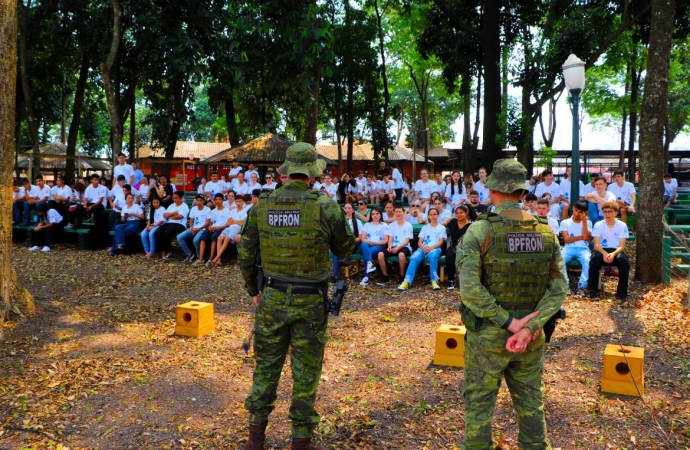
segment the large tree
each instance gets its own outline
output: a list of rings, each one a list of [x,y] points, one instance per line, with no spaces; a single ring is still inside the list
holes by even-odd
[[[663,216],[662,204],[659,200],[663,195],[663,178],[664,130],[667,119],[670,62],[676,0],[653,0],[652,5],[648,63],[644,97],[642,105],[640,125],[640,164],[639,203],[637,225],[636,279],[649,283],[660,283],[662,279],[662,270],[660,262],[662,260]]]
[[[11,222],[12,208],[12,188],[15,121],[17,34],[17,0],[0,0],[0,190],[0,340],[3,339],[3,324],[10,319],[12,314],[23,315],[22,309],[26,312],[33,310],[33,299],[27,291],[18,285],[16,275],[11,265],[12,259],[12,226]]]

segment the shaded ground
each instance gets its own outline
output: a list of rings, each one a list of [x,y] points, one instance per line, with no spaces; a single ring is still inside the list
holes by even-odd
[[[8,340],[0,344],[0,449],[35,448],[164,449],[237,449],[245,439],[247,416],[242,403],[250,388],[253,363],[239,347],[251,324],[251,308],[235,265],[210,269],[144,260],[137,256],[107,257],[105,252],[80,252],[66,244],[47,254],[33,254],[15,245],[14,265],[24,285],[35,295],[40,312],[23,324],[14,324]],[[545,375],[547,420],[555,449],[686,448],[690,443],[690,315],[681,304],[687,293],[687,280],[679,280],[677,288],[632,286],[629,305],[621,307],[611,298],[616,286],[609,285],[603,301],[595,303],[570,295],[565,303],[569,319],[560,324],[548,349]],[[409,292],[398,293],[395,282],[386,287],[362,287],[352,282],[343,315],[329,324],[329,339],[317,406],[322,418],[317,441],[332,449],[457,449],[462,436],[464,409],[462,396],[463,370],[430,365],[434,351],[434,331],[441,323],[459,323],[459,291],[431,291],[423,275]],[[646,382],[644,399],[600,393],[603,351],[607,343],[644,346]],[[215,304],[217,330],[201,339],[174,336],[174,305],[191,300],[207,301]],[[268,435],[271,449],[288,448],[290,427],[286,416],[291,388],[290,368],[286,365]],[[510,398],[505,387],[500,394],[494,421],[495,434],[505,449],[516,449],[517,423]]]

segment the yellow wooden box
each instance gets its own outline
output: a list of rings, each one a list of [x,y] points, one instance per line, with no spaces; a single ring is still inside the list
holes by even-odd
[[[176,307],[176,322],[175,333],[179,335],[195,337],[201,337],[215,330],[214,313],[214,307],[212,303],[207,303],[195,301],[190,301]]]
[[[604,392],[635,396],[644,395],[644,348],[608,344],[604,353],[603,372],[602,378],[601,391]]]
[[[465,339],[466,328],[461,325],[456,325],[442,324],[436,331],[436,340],[435,351],[433,359],[433,364],[438,365],[457,367],[464,367],[464,361]]]

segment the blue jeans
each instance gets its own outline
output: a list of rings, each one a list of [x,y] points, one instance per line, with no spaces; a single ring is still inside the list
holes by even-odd
[[[151,253],[151,254],[155,253],[156,249],[155,233],[159,227],[156,227],[151,230],[143,230],[141,234],[142,243],[143,247],[145,253]]]
[[[177,236],[177,240],[180,246],[184,252],[186,256],[191,256],[193,251],[189,248],[188,241],[191,239],[195,248],[195,252],[194,252],[197,257],[199,256],[200,242],[204,237],[206,233],[206,229],[198,231],[194,236],[192,232],[188,229],[181,233]]]
[[[437,281],[440,279],[438,275],[438,261],[441,255],[441,249],[437,248],[432,250],[426,255],[420,247],[411,256],[405,276],[405,280],[411,285],[413,282],[419,265],[424,261],[428,263],[430,271],[430,277],[431,281]]]
[[[604,217],[600,216],[599,212],[598,203],[594,202],[588,202],[588,217],[592,223],[592,226],[598,222],[604,219]]]
[[[126,236],[136,234],[140,230],[141,224],[139,220],[128,220],[124,223],[121,223],[116,225],[114,229],[115,232],[113,244],[113,249],[111,250],[111,254],[114,254],[115,248],[120,245],[124,246],[126,241]]]
[[[383,245],[373,245],[373,246],[366,242],[362,242],[360,246],[360,250],[363,256],[364,265],[366,271],[366,266],[368,262],[372,260],[372,255],[376,255],[384,249]]]
[[[339,257],[334,254],[332,254],[332,265],[333,269],[332,272],[332,276],[337,277],[339,276],[340,272],[340,261],[348,258],[343,258]],[[358,253],[359,251],[359,243],[356,243],[354,249],[352,253]]]
[[[566,266],[568,262],[574,259],[578,260],[580,262],[582,269],[581,275],[578,282],[578,288],[586,289],[588,285],[589,268],[591,256],[591,252],[588,247],[570,246],[565,246],[562,250],[562,255],[564,262],[564,271],[567,279],[567,268]]]

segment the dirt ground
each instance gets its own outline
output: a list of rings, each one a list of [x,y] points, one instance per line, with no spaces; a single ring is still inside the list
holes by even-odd
[[[45,255],[16,245],[13,263],[23,283],[35,297],[39,312],[24,323],[8,324],[9,339],[0,343],[0,449],[239,449],[247,435],[247,414],[242,404],[250,389],[254,360],[246,357],[240,346],[251,325],[251,306],[236,264],[211,269],[185,266],[178,262],[147,261],[136,255],[109,258],[105,251],[85,252],[64,244]],[[606,278],[606,296],[599,303],[569,295],[565,302],[568,318],[559,325],[545,354],[545,404],[550,436],[554,449],[681,449],[690,446],[690,315],[682,305],[687,293],[688,280],[677,279],[672,287],[631,285],[629,303],[621,307],[613,298],[617,278]],[[463,369],[432,365],[436,328],[441,324],[459,324],[459,291],[431,291],[427,276],[421,275],[410,291],[398,293],[395,280],[386,287],[359,287],[360,276],[355,276],[341,316],[329,322],[329,337],[317,405],[322,418],[315,441],[331,449],[459,449],[464,420]],[[644,399],[600,392],[604,349],[608,343],[645,347]],[[215,304],[216,331],[200,339],[174,336],[174,306],[192,299]],[[268,433],[270,449],[289,448],[290,424],[286,416],[291,391],[290,368],[286,363]],[[501,388],[493,425],[501,449],[517,449],[517,422],[506,386]]]

